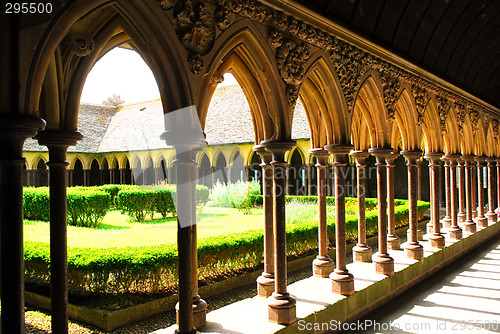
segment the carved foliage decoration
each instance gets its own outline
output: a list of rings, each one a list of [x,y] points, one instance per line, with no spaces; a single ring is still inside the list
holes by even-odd
[[[427,92],[427,90],[416,85],[412,85],[412,93],[415,101],[417,113],[417,121],[420,126],[423,123],[425,108],[429,99],[429,95]]]
[[[448,111],[450,107],[450,103],[449,102],[446,98],[439,96],[436,97],[437,100],[438,110],[440,120],[441,130],[443,133],[446,129],[446,119]]]
[[[392,121],[394,119],[396,103],[397,103],[397,95],[400,89],[400,82],[396,79],[382,73],[381,78],[383,93],[384,100],[388,113],[388,119]]]
[[[222,31],[224,31],[229,27],[231,23],[228,10],[222,7],[218,7],[215,12],[214,15],[215,20],[217,28]]]
[[[191,72],[196,75],[200,74],[202,72],[204,65],[203,60],[199,54],[190,54],[188,57],[188,61]]]
[[[470,121],[471,119],[471,124],[473,132],[475,132],[477,129],[477,127],[479,119],[479,113],[477,110],[471,109],[469,113]]]
[[[164,10],[168,10],[172,9],[175,4],[175,0],[159,0],[160,4],[160,5]]]
[[[275,30],[271,30],[269,34],[269,38],[272,46],[276,48],[279,48],[282,44],[283,37],[281,32]]]
[[[495,142],[498,142],[499,130],[499,125],[500,125],[498,120],[494,119],[492,122],[492,130],[494,135],[493,138]]]
[[[465,106],[462,104],[456,104],[456,108],[457,118],[460,135],[463,135],[463,126],[465,121],[465,117],[467,113],[466,110]]]
[[[179,0],[175,6],[174,11],[174,25],[177,36],[184,47],[193,54],[198,54],[203,55],[209,52],[214,43],[215,37],[215,22],[207,6],[202,1],[196,0]]]
[[[81,57],[83,57],[89,55],[94,49],[94,43],[93,39],[86,35],[81,32],[77,32],[71,36],[71,41],[72,49],[75,55]]]
[[[276,52],[276,58],[278,69],[282,78],[287,85],[286,91],[290,109],[293,110],[295,106],[298,95],[298,87],[304,79],[305,71],[304,65],[310,55],[310,50],[308,45],[304,43],[299,44],[291,40],[287,39],[282,41]]]

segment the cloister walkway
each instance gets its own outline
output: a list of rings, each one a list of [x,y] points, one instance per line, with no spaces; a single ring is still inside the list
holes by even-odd
[[[360,334],[375,333],[466,333],[472,332],[493,333],[500,333],[500,235],[491,240],[465,256],[445,269],[432,276],[417,286],[360,320],[360,324],[372,324],[371,328],[366,327],[362,330],[347,332]]]

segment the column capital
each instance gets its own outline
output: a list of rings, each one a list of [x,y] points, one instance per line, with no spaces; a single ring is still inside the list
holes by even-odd
[[[392,168],[396,166],[395,165],[394,161],[397,159],[398,155],[393,152],[389,155],[385,157],[385,161],[388,167]]]
[[[395,152],[392,148],[376,147],[374,148],[369,148],[368,152],[372,155],[376,157],[377,161],[376,164],[377,166],[386,164],[385,159],[389,156]]]
[[[2,141],[2,145],[0,145],[0,156],[4,159],[15,159],[19,160],[23,159],[22,154],[22,149],[24,142],[27,138],[35,135],[39,130],[44,128],[46,124],[44,120],[37,117],[21,115],[3,115],[0,124],[0,138]]]
[[[326,167],[328,166],[326,161],[330,154],[328,151],[322,148],[315,148],[313,149],[309,149],[308,152],[314,156],[317,160],[316,168],[317,167]]]
[[[492,165],[496,162],[500,162],[499,158],[491,157],[486,157],[486,161],[489,162],[487,163]]]
[[[416,160],[421,158],[423,153],[422,151],[417,149],[418,150],[404,150],[399,153],[404,156],[407,160],[414,160],[416,164]]]
[[[342,167],[340,166],[345,166],[347,161],[345,156],[351,151],[353,147],[352,145],[340,144],[330,144],[325,146],[325,149],[329,151],[334,157],[334,161],[331,166],[337,166]]]
[[[370,155],[371,154],[367,151],[357,150],[352,150],[348,153],[356,160],[356,166],[359,167],[365,167],[366,165],[366,157],[367,159]]]
[[[38,133],[35,138],[38,142],[41,145],[49,147],[50,146],[72,146],[76,145],[79,140],[83,139],[82,133],[78,131],[64,130],[56,130],[48,129]]]
[[[456,165],[461,156],[458,154],[446,154],[445,153],[444,158],[449,161],[450,164]]]
[[[177,128],[179,129],[168,130],[160,135],[160,139],[165,141],[166,143],[174,148],[176,152],[176,157],[175,159],[178,163],[179,161],[186,162],[192,160],[191,156],[193,151],[199,148],[201,148],[207,145],[205,133],[198,129],[192,128]]]
[[[254,145],[252,149],[255,152],[261,157],[262,162],[261,166],[264,166],[269,165],[272,159],[272,154],[266,150],[264,146],[260,145]]]
[[[475,157],[475,161],[476,161],[478,165],[484,165],[486,161],[487,157],[483,156],[477,156]]]
[[[265,140],[261,141],[260,145],[264,147],[266,151],[272,153],[272,159],[271,164],[281,163],[285,162],[285,152],[292,150],[296,146],[296,142],[292,140]]]
[[[469,165],[474,161],[476,156],[474,155],[462,155],[461,158],[461,160],[465,162],[465,163]]]
[[[426,152],[424,156],[424,158],[430,162],[429,166],[439,166],[440,164],[440,159],[441,161],[443,157],[443,153],[441,152]]]

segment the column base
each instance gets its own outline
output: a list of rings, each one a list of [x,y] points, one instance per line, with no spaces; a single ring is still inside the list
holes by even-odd
[[[352,274],[351,274],[347,270],[343,271],[335,272],[331,273],[330,278],[332,281],[332,292],[342,295],[350,295],[354,294],[354,278]]]
[[[394,275],[394,262],[393,258],[388,255],[390,254],[383,254],[377,253],[373,256],[372,260],[375,265],[375,269],[376,273],[390,276]]]
[[[274,291],[275,287],[275,282],[274,275],[266,273],[261,274],[257,279],[256,281],[257,283],[257,293],[259,297],[263,297],[267,298],[267,297],[271,296]]]
[[[433,221],[429,221],[426,225],[426,233],[429,235],[433,233],[434,233],[434,223]]]
[[[388,236],[387,234],[387,241],[388,249],[393,250],[400,250],[401,248],[401,240],[397,235],[393,235],[389,234]]]
[[[451,225],[451,217],[450,219],[447,215],[446,217],[442,219],[442,223],[444,228],[449,228]]]
[[[472,217],[475,218],[476,218],[478,214],[477,210],[473,210],[472,213]]]
[[[429,239],[431,247],[438,248],[444,248],[445,246],[445,238],[443,235],[439,234],[433,234],[429,236]]]
[[[328,256],[317,256],[313,261],[313,275],[317,277],[322,277],[327,278],[333,272],[334,268],[334,261]]]
[[[464,228],[464,232],[467,233],[472,233],[476,232],[476,223],[475,223],[472,221],[467,221],[463,223]]]
[[[190,332],[181,332],[177,329],[175,329],[174,334],[196,334],[200,333],[195,329],[197,328],[193,328]]]
[[[487,218],[489,223],[497,222],[498,217],[496,213],[491,211],[489,211],[489,212],[485,214],[486,218]]]
[[[461,212],[460,212],[457,214],[457,218],[459,223],[463,223],[464,222],[466,218],[466,214]]]
[[[268,307],[268,320],[271,322],[284,325],[293,324],[296,320],[296,302],[294,298],[287,293],[283,294],[278,294],[274,293],[267,299]]]
[[[476,218],[476,222],[478,228],[479,227],[483,228],[488,226],[488,220],[484,215],[483,216],[479,216]]]
[[[371,262],[372,252],[372,248],[365,244],[357,244],[357,245],[353,247],[352,252],[353,250],[353,258],[354,262]]]
[[[404,247],[404,248],[406,252],[407,258],[412,259],[422,259],[424,254],[423,250],[423,246],[417,242],[413,243],[407,243]]]
[[[457,226],[455,227],[451,227],[448,229],[448,233],[450,237],[450,239],[454,240],[458,240],[462,239],[463,235],[463,232],[461,228]]]
[[[198,296],[194,298],[193,303],[193,326],[196,328],[200,328],[206,325],[207,304],[204,300],[199,297],[201,296]]]

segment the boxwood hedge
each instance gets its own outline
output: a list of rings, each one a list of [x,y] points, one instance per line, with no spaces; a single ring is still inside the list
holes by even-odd
[[[86,248],[68,248],[69,289],[72,294],[107,293],[135,292],[148,294],[175,290],[178,278],[176,245],[170,244],[152,247],[133,247],[92,249]],[[254,268],[262,263],[263,249],[263,235],[261,230],[252,230],[239,233],[198,240],[199,276],[201,280],[210,281],[214,279],[227,277],[228,274],[250,268]],[[49,262],[49,245],[44,243],[25,242],[25,269],[27,281],[48,286],[50,278]],[[317,248],[317,220],[312,220],[297,224],[287,226],[287,255],[300,255]],[[397,227],[408,223],[408,201],[397,200],[395,210]],[[357,236],[357,216],[346,216],[346,225],[347,241],[353,241]],[[374,235],[377,231],[377,213],[373,211],[366,211],[367,235]],[[330,218],[327,222],[330,245],[334,245],[334,221]],[[418,201],[418,215],[421,220],[424,213],[429,207],[428,203]]]

